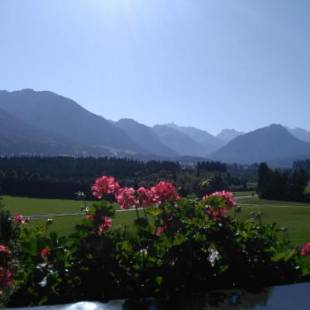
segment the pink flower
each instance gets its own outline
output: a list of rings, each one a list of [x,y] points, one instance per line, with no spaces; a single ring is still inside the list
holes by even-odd
[[[236,204],[233,194],[231,192],[223,191],[218,191],[220,192],[215,192],[208,196],[209,195],[204,196],[203,198],[204,200],[208,200],[208,198],[213,197],[219,197],[225,199],[226,204],[226,208],[229,210],[235,206]]]
[[[96,179],[94,184],[93,184],[91,188],[93,196],[98,199],[102,199],[103,196],[108,194],[112,194],[116,193],[119,189],[120,187],[118,183],[119,182],[116,182],[114,177],[104,176],[101,177]]]
[[[180,199],[180,197],[177,192],[175,187],[172,183],[163,181],[161,181],[156,185],[151,188],[151,192],[152,192],[154,196],[153,198],[155,202],[162,203],[168,201],[175,201]]]
[[[156,201],[154,193],[150,190],[143,187],[140,187],[136,192],[138,201],[140,206],[144,208],[148,207],[156,203]]]
[[[156,231],[156,236],[158,236],[159,237],[163,232],[164,234],[165,228],[166,227],[160,226],[159,226]]]
[[[227,209],[221,208],[214,208],[210,207],[212,208],[208,208],[208,213],[213,220],[217,220],[223,218],[226,214],[228,211]]]
[[[7,269],[0,267],[0,287],[11,287],[13,283],[13,276],[12,272]]]
[[[122,209],[128,209],[135,206],[136,204],[135,194],[135,190],[132,188],[128,188],[124,187],[126,188],[120,188],[116,194],[115,195],[116,200]]]
[[[300,251],[300,255],[303,256],[309,256],[310,254],[310,242],[308,242],[304,244],[303,245]]]
[[[103,216],[102,223],[99,225],[98,230],[98,234],[100,235],[104,232],[108,230],[112,227],[112,219],[109,217],[105,216],[104,218]]]
[[[24,224],[26,222],[24,216],[20,214],[16,214],[14,220],[15,218],[15,222],[19,224]]]
[[[46,247],[42,249],[41,248],[40,255],[43,259],[47,259],[51,254],[51,251],[49,247]]]
[[[4,245],[2,244],[0,244],[0,254],[2,253],[7,256],[10,256],[11,254],[10,250]]]
[[[205,201],[209,204],[208,207],[207,211],[210,216],[213,220],[216,220],[221,218],[225,216],[229,210],[236,206],[236,202],[235,201],[232,192],[221,191],[220,192],[216,192],[208,196],[208,195],[204,196],[203,199]],[[219,205],[217,205],[217,201],[213,200],[217,198],[219,198],[225,202],[225,206]]]

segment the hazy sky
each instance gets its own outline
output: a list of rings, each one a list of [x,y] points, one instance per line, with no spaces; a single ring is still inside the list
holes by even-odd
[[[280,123],[292,127],[299,126],[310,130],[310,0],[87,0],[0,0],[0,89],[14,90],[24,88],[32,88],[36,90],[50,90],[71,98],[95,113],[114,120],[124,117],[132,118],[147,124],[173,122],[183,125],[193,125],[215,133],[224,128],[234,128],[246,131],[272,123]]]

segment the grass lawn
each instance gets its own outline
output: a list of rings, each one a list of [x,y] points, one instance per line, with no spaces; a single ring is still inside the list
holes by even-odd
[[[261,200],[257,198],[250,198],[246,199],[240,200],[240,205],[243,211],[238,215],[241,219],[245,219],[249,217],[251,212],[258,211],[262,212],[262,223],[277,223],[279,227],[285,227],[289,229],[287,233],[289,238],[293,244],[298,245],[302,243],[310,240],[310,204],[300,203],[296,203],[279,201],[275,201]]]
[[[293,244],[297,245],[310,240],[310,204],[275,201],[261,200],[257,198],[247,197],[237,199],[242,211],[239,216],[243,219],[247,219],[252,211],[261,211],[263,214],[262,222],[269,223],[277,222],[279,226],[288,228],[288,235]],[[72,213],[79,212],[81,207],[81,202],[72,200],[36,199],[4,196],[3,201],[6,209],[10,210],[12,214],[21,213],[24,215],[59,213]],[[73,231],[74,226],[80,222],[82,216],[67,216],[59,217],[55,216],[53,225],[50,226],[50,230],[56,231],[60,234],[68,234]],[[115,226],[133,223],[135,216],[135,211],[129,211],[127,212],[119,212],[113,221]],[[43,218],[38,220],[33,220],[34,224],[44,225],[45,221]],[[237,196],[243,196],[238,193]]]
[[[74,227],[78,224],[80,224],[83,217],[84,216],[65,216],[61,217],[53,217],[54,221],[52,225],[50,226],[49,227],[49,231],[54,231],[56,232],[60,235],[69,235],[72,231],[73,233]],[[127,211],[129,212],[118,212],[113,220],[113,227],[117,227],[121,225],[132,223],[135,218],[135,212],[131,211]],[[40,219],[32,221],[36,225],[45,226],[45,219]]]
[[[252,194],[255,194],[255,191],[236,191],[238,192],[234,192],[234,195],[237,197],[248,196],[252,196]]]
[[[81,211],[82,205],[82,201],[72,200],[46,199],[30,198],[20,197],[4,196],[2,201],[6,209],[10,211],[12,215],[19,213],[27,216],[34,215],[41,215],[71,213],[77,213]],[[56,231],[57,233],[66,235],[72,232],[75,226],[80,223],[83,216],[81,215],[76,215],[72,216],[50,216],[54,219],[54,223],[48,228],[52,231]],[[135,218],[135,211],[130,211],[126,212],[118,212],[113,220],[113,226],[115,227],[133,222]],[[36,219],[32,222],[36,225],[45,225],[46,219]]]
[[[12,214],[21,213],[24,215],[42,214],[53,213],[74,213],[79,212],[82,206],[81,202],[76,200],[45,199],[29,198],[20,197],[4,196],[3,201],[5,208],[9,210]]]

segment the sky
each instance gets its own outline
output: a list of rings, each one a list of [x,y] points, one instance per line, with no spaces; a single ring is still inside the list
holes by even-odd
[[[199,127],[215,134],[224,128],[234,128],[245,132],[274,123],[280,123],[286,126],[310,129],[310,0],[304,0],[85,0],[0,0],[0,89],[13,90],[28,88],[39,90],[49,90],[73,99],[89,110],[108,119],[133,118],[148,125],[173,122],[182,125]]]

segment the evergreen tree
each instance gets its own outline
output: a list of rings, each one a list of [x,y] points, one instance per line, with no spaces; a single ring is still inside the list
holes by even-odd
[[[304,169],[294,169],[291,171],[271,170],[266,163],[262,163],[259,167],[258,172],[258,182],[257,191],[260,198],[267,199],[279,200],[298,201],[303,201],[305,198],[305,189],[307,185],[307,175]]]

